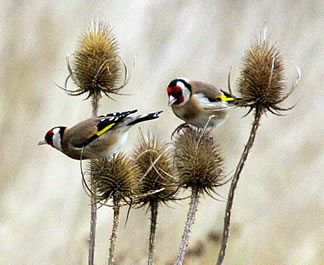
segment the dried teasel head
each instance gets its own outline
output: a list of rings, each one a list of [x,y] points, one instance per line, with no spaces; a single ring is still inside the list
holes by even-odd
[[[279,115],[279,111],[288,110],[292,108],[283,108],[278,106],[278,104],[284,101],[293,91],[294,87],[285,95],[286,84],[284,76],[284,68],[280,52],[275,45],[270,45],[267,40],[258,40],[246,53],[243,59],[243,66],[239,80],[239,91],[243,97],[236,102],[237,106],[249,107],[251,112],[252,109],[257,109],[261,111],[269,111],[275,114]]]
[[[139,171],[133,160],[127,158],[125,154],[119,153],[113,156],[108,162],[106,158],[101,158],[92,160],[90,164],[90,170],[95,184],[97,188],[97,197],[99,202],[104,202],[112,198],[117,199],[117,201],[122,200],[127,203],[132,202],[133,196],[137,193],[136,191],[139,175]]]
[[[176,181],[172,175],[171,164],[171,157],[170,148],[165,144],[161,143],[157,137],[148,133],[147,137],[142,134],[133,156],[140,171],[139,192],[138,203],[142,206],[152,202],[166,202],[173,199],[177,189],[175,185]]]
[[[201,193],[207,192],[206,193],[211,196],[212,192],[216,193],[215,189],[225,183],[223,173],[223,159],[220,153],[219,147],[210,133],[210,131],[204,131],[206,130],[190,127],[186,127],[179,133],[175,139],[174,144],[175,155],[174,156],[174,163],[178,179],[179,185],[184,188],[191,188],[196,190]]]
[[[82,35],[77,48],[72,58],[72,66],[68,56],[67,61],[68,69],[70,74],[66,80],[64,90],[68,92],[71,95],[80,95],[88,92],[88,97],[100,97],[102,92],[108,97],[112,94],[117,94],[119,89],[125,85],[120,86],[121,66],[120,57],[118,53],[118,44],[114,36],[108,26],[101,22],[93,22],[87,31]],[[75,90],[70,90],[66,89],[68,78],[72,78],[72,79],[78,88]],[[127,72],[125,63],[125,72]]]

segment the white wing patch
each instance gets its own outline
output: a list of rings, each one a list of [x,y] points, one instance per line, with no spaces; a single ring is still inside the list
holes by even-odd
[[[222,110],[230,108],[227,102],[223,101],[218,101],[212,102],[202,93],[196,93],[195,96],[198,100],[200,104],[204,109],[208,110]]]
[[[200,104],[204,107],[210,107],[215,106],[215,102],[211,102],[203,93],[198,93],[196,94],[195,95],[195,96],[198,100]]]
[[[112,156],[114,154],[118,151],[119,151],[122,146],[125,145],[126,142],[128,137],[128,132],[126,132],[122,134],[117,143],[108,150],[104,155],[108,161]]]

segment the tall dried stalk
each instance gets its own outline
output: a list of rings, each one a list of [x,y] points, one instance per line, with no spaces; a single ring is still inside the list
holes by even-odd
[[[151,201],[149,206],[151,211],[151,225],[150,230],[149,245],[148,264],[149,265],[153,265],[154,252],[155,248],[155,240],[157,224],[158,210],[158,206],[159,206],[157,201]]]
[[[255,139],[260,122],[261,116],[267,111],[279,116],[281,111],[289,110],[294,107],[284,108],[277,105],[288,98],[297,86],[300,79],[300,73],[298,68],[298,76],[295,84],[288,93],[284,94],[285,85],[284,74],[284,69],[280,53],[275,45],[269,45],[265,35],[262,41],[260,38],[247,52],[243,60],[243,67],[241,71],[241,75],[239,81],[239,90],[242,96],[237,102],[237,106],[250,108],[248,114],[253,110],[255,111],[254,115],[254,119],[248,140],[235,171],[230,188],[225,212],[224,223],[221,245],[216,265],[222,265],[224,258],[228,240],[232,206],[234,201],[234,196],[241,173],[253,144]]]
[[[193,188],[192,191],[191,198],[189,206],[189,210],[187,215],[187,219],[183,233],[180,247],[178,256],[177,257],[176,265],[181,265],[183,264],[186,251],[189,241],[189,237],[192,230],[192,227],[194,223],[195,218],[195,214],[196,214],[199,201],[199,193],[198,189]]]
[[[133,160],[129,159],[124,153],[118,153],[108,160],[106,158],[94,159],[90,165],[90,170],[93,174],[93,181],[96,187],[96,193],[97,201],[105,205],[106,201],[113,200],[112,206],[114,214],[112,231],[110,239],[110,246],[109,250],[108,265],[113,265],[114,261],[120,212],[120,207],[126,204],[130,206],[137,192],[137,188],[139,176],[139,171]]]
[[[75,96],[84,94],[88,94],[87,99],[91,97],[92,111],[92,117],[98,117],[99,101],[103,93],[110,98],[110,94],[116,94],[121,87],[117,87],[120,74],[120,67],[118,51],[118,44],[110,29],[105,23],[94,21],[89,28],[81,37],[77,48],[73,56],[67,56],[67,66],[69,74],[62,89],[70,95]],[[91,169],[90,178],[91,200],[91,209],[90,232],[89,248],[88,265],[94,265],[94,260],[96,231],[97,209],[97,200],[96,196],[97,188],[93,178],[93,173]],[[73,90],[67,89],[68,79],[72,79],[77,88]],[[70,61],[70,57],[74,58],[71,65]]]
[[[91,209],[90,230],[89,251],[88,259],[88,263],[89,265],[93,265],[94,263],[95,244],[96,234],[96,230],[97,210],[97,204],[96,191],[97,189],[93,179],[93,175],[91,171],[90,181],[91,197]],[[100,95],[95,93],[92,97],[92,117],[96,117],[98,116],[98,112]]]
[[[108,265],[113,265],[115,252],[117,236],[117,232],[119,223],[120,207],[119,202],[120,200],[114,196],[113,201],[113,212],[114,210],[113,224],[110,242],[109,254]]]
[[[205,193],[212,197],[212,193],[214,193],[216,188],[224,184],[224,178],[222,174],[223,168],[222,169],[223,160],[220,154],[219,146],[211,135],[210,131],[190,127],[182,129],[180,134],[176,138],[174,143],[175,147],[174,165],[178,176],[178,183],[179,187],[188,188],[191,190],[191,199],[186,222],[179,251],[175,265],[183,265],[187,247],[189,242],[189,238],[194,222],[200,195]]]
[[[235,191],[240,177],[241,172],[247,159],[249,153],[253,145],[258,127],[259,127],[261,115],[261,111],[258,107],[255,112],[255,116],[253,124],[251,130],[250,135],[241,157],[237,167],[236,168],[231,184],[228,197],[227,202],[224,220],[224,225],[222,237],[221,246],[217,262],[217,265],[222,265],[225,255],[226,248],[229,235],[229,231],[232,205],[233,205]]]
[[[143,134],[134,152],[133,156],[140,171],[142,176],[141,176],[138,187],[139,189],[139,195],[137,202],[142,206],[148,205],[151,213],[151,221],[147,264],[151,265],[154,264],[155,239],[157,226],[158,210],[159,204],[167,202],[174,199],[174,196],[177,190],[175,183],[175,179],[172,175],[171,166],[171,154],[167,145],[160,142],[158,138],[149,133],[147,137]]]

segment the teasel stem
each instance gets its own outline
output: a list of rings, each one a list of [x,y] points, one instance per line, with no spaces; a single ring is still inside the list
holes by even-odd
[[[149,246],[148,265],[153,265],[155,245],[155,240],[157,224],[158,208],[158,201],[152,200],[149,205],[151,212],[151,225],[150,229]]]
[[[93,265],[94,263],[95,244],[96,234],[97,209],[97,201],[96,192],[97,188],[95,182],[94,184],[93,174],[91,173],[90,181],[91,195],[91,210],[90,231],[89,250],[88,263],[89,265]],[[95,94],[92,98],[91,102],[92,106],[92,117],[97,117],[98,115],[98,110],[99,104],[100,94]]]
[[[249,153],[253,145],[256,135],[256,133],[260,124],[260,119],[262,114],[264,110],[261,106],[257,106],[255,109],[254,121],[253,122],[249,138],[240,159],[235,171],[234,175],[232,179],[226,206],[224,221],[224,225],[221,243],[221,247],[219,252],[218,259],[216,264],[221,265],[224,259],[228,240],[229,236],[229,229],[230,225],[231,211],[234,200],[235,191],[243,168],[247,159]]]
[[[174,264],[178,265],[182,265],[183,264],[186,251],[189,241],[189,237],[192,230],[192,227],[194,223],[195,218],[195,214],[196,214],[199,201],[199,189],[194,187],[193,186],[192,191],[191,198],[189,206],[189,210],[187,215],[187,219],[184,231],[182,237],[182,239],[179,252],[176,263]]]
[[[101,95],[100,94],[96,94],[92,97],[91,101],[92,107],[92,117],[97,117],[98,115],[99,101],[101,97]]]
[[[120,203],[119,205],[120,199],[117,197],[119,196],[114,196],[113,201],[113,208],[114,214],[112,231],[111,235],[110,242],[109,256],[108,265],[113,265],[114,259],[115,250],[116,246],[117,234],[118,227],[120,219],[119,217],[120,215]]]

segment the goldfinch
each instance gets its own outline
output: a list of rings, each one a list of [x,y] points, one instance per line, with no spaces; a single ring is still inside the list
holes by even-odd
[[[73,159],[88,159],[97,158],[103,156],[108,159],[124,145],[127,139],[128,133],[128,129],[140,122],[158,118],[161,111],[148,114],[133,116],[128,116],[131,114],[136,112],[138,110],[131,110],[133,111],[121,112],[117,112],[88,119],[81,122],[70,128],[59,126],[53,128],[46,133],[45,138],[38,143],[38,145],[48,144]]]
[[[206,126],[211,127],[215,127],[223,122],[227,115],[227,111],[230,107],[230,105],[234,105],[235,98],[225,91],[218,89],[212,85],[198,81],[190,81],[185,78],[179,78],[170,82],[167,89],[169,100],[168,104],[172,109],[176,116],[183,120],[187,123],[203,129]]]

